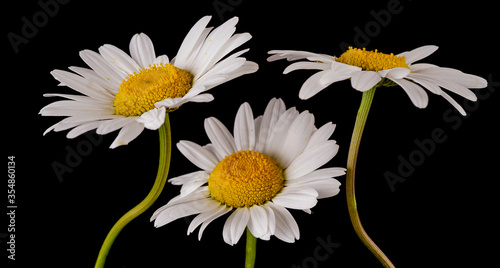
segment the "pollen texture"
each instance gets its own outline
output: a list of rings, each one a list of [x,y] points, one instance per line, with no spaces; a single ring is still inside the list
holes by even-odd
[[[378,52],[378,50],[372,51],[368,51],[364,48],[362,49],[349,47],[349,49],[340,56],[336,61],[346,64],[354,66],[360,67],[364,70],[369,71],[374,71],[376,72],[381,70],[390,69],[398,67],[409,68],[405,60],[405,56],[397,56],[392,53],[390,54],[386,54]]]
[[[177,98],[182,97],[192,88],[193,75],[187,71],[177,68],[170,64],[156,64],[140,70],[139,73],[134,73],[125,78],[120,85],[114,100],[115,114],[126,116],[139,116],[146,112],[155,108],[154,103],[170,98]]]
[[[254,151],[249,150],[237,152],[225,157],[221,162],[219,162],[211,173],[208,182],[208,187],[212,198],[230,207],[250,207],[254,205],[261,205],[270,200],[280,192],[284,185],[284,181],[283,170],[274,159],[264,154]]]

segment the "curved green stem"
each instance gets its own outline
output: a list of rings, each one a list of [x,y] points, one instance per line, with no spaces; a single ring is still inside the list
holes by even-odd
[[[103,267],[110,249],[114,241],[120,232],[128,223],[148,209],[156,200],[162,191],[166,182],[170,164],[171,150],[171,137],[170,128],[169,115],[167,112],[164,124],[159,129],[160,152],[158,173],[154,184],[151,190],[145,199],[129,211],[118,220],[112,228],[105,239],[99,253],[95,266],[97,268],[101,268]]]
[[[246,244],[246,253],[245,264],[245,268],[254,268],[256,256],[256,250],[257,238],[252,235],[248,228],[247,229],[246,234],[247,232],[246,239],[247,239]]]
[[[380,85],[376,85],[375,87],[363,93],[354,128],[351,140],[348,157],[346,179],[346,192],[349,215],[355,231],[358,236],[365,245],[385,267],[395,267],[391,262],[375,243],[370,238],[363,228],[358,214],[355,196],[355,188],[354,184],[355,178],[355,170],[357,157],[361,139],[364,128],[369,112],[376,88]]]

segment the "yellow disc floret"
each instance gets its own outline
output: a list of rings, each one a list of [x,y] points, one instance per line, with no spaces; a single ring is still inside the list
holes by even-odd
[[[120,85],[114,101],[115,110],[115,114],[126,116],[139,116],[146,112],[155,108],[154,103],[170,98],[177,98],[182,97],[192,88],[193,75],[187,71],[177,68],[170,64],[156,64],[143,69],[136,73],[130,74]]]
[[[368,51],[364,48],[362,49],[349,47],[349,49],[340,56],[336,61],[346,64],[355,66],[360,67],[364,70],[369,71],[377,71],[399,67],[410,68],[406,63],[404,56],[397,56],[392,53],[390,54],[386,54],[378,52],[378,50],[372,51]]]
[[[211,173],[208,182],[208,187],[212,198],[230,207],[250,207],[254,205],[261,205],[270,200],[284,187],[284,181],[283,170],[274,159],[264,154],[249,150],[237,152],[225,157],[221,162],[219,162]]]

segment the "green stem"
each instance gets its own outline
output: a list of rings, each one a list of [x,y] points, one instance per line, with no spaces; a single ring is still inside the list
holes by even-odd
[[[257,238],[252,235],[248,228],[247,227],[246,236],[247,239],[246,244],[246,253],[245,264],[245,268],[254,268],[256,256],[256,250]]]
[[[145,199],[129,211],[118,220],[112,228],[105,239],[99,253],[95,266],[97,268],[103,268],[107,256],[114,241],[120,232],[128,223],[148,209],[156,200],[162,191],[166,182],[170,164],[171,150],[171,135],[169,117],[168,112],[166,115],[164,124],[159,129],[160,152],[158,173],[154,184],[151,190]]]
[[[355,178],[355,170],[357,157],[361,139],[364,128],[375,92],[375,89],[380,85],[378,85],[373,88],[363,93],[354,128],[351,140],[348,157],[346,179],[346,192],[349,215],[355,231],[358,236],[365,245],[385,267],[395,267],[391,262],[375,243],[370,238],[363,228],[358,214],[355,196],[355,188],[354,184]]]

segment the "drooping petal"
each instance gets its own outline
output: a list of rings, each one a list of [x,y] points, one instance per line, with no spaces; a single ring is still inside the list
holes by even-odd
[[[144,129],[144,125],[143,125],[139,123],[134,120],[134,121],[127,125],[122,128],[117,136],[111,145],[110,148],[116,148],[117,146],[126,145],[138,136]]]
[[[378,73],[370,71],[361,71],[353,74],[351,78],[351,83],[352,87],[359,91],[363,92],[368,90],[374,87],[376,84],[380,82],[382,78]]]
[[[225,223],[223,229],[223,238],[225,242],[231,246],[237,244],[246,227],[250,217],[250,213],[248,208],[244,207],[243,208],[239,208],[234,211],[228,218]]]
[[[266,205],[273,210],[275,216],[276,224],[275,231],[274,235],[282,241],[290,243],[294,243],[296,238],[297,240],[300,238],[300,234],[298,226],[295,220],[288,210],[281,206],[270,202]]]

